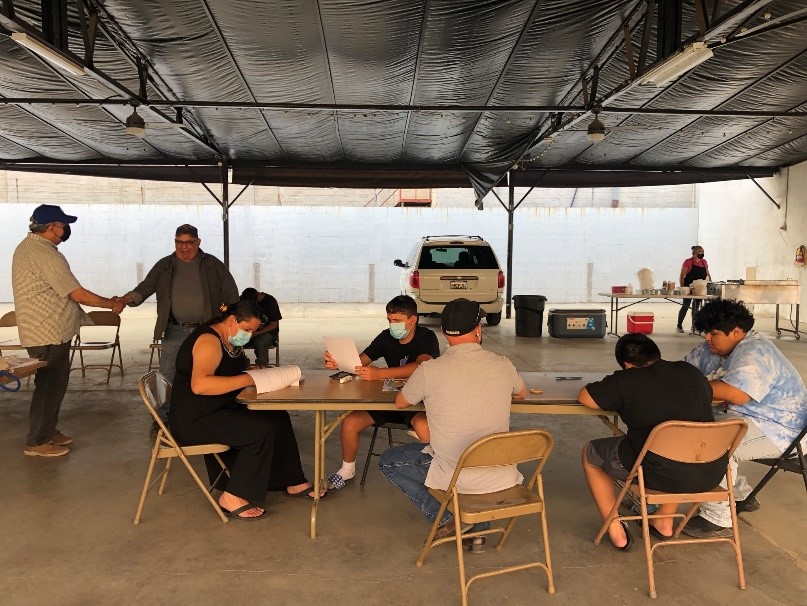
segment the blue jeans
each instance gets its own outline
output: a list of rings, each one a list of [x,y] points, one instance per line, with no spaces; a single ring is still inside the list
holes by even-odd
[[[425,485],[426,477],[433,457],[420,451],[427,445],[415,442],[394,447],[385,451],[380,457],[379,464],[381,472],[409,498],[423,513],[430,522],[434,521],[440,508],[440,502],[432,496]],[[452,519],[452,515],[446,509],[440,522],[441,526]]]
[[[429,521],[433,523],[440,509],[440,502],[431,495],[425,485],[426,476],[433,458],[422,451],[426,444],[415,442],[388,449],[380,457],[379,466],[382,473],[394,484],[404,492],[409,499],[419,507]],[[453,521],[453,515],[446,509],[441,518],[439,526],[443,526]],[[478,531],[490,529],[490,522],[481,522],[472,526],[470,531]]]
[[[172,385],[175,377],[177,354],[181,346],[187,338],[195,329],[168,323],[161,342],[160,368],[160,372]],[[158,413],[161,419],[167,422],[170,405],[170,399],[159,408]]]

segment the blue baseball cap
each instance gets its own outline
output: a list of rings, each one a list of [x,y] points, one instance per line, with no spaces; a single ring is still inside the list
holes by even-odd
[[[56,222],[67,223],[73,223],[77,221],[77,217],[65,214],[60,206],[44,204],[37,207],[33,212],[31,218],[31,222],[43,225]]]

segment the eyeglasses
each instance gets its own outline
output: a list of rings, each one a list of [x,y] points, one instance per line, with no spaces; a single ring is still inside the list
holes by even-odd
[[[183,240],[175,239],[175,245],[179,247],[183,246],[188,247],[195,245],[199,239]]]

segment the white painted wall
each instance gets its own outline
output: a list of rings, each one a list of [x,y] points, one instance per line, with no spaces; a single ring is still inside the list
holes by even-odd
[[[425,208],[264,207],[235,205],[230,213],[230,267],[240,288],[253,285],[254,263],[260,263],[260,288],[274,294],[281,302],[384,302],[399,292],[400,269],[393,265],[394,258],[404,258],[420,236],[453,233],[479,234],[491,242],[503,267],[506,261],[507,221],[504,209]],[[636,270],[645,265],[655,270],[658,284],[665,279],[676,279],[680,265],[697,233],[697,209],[526,208],[516,211],[513,294],[542,294],[555,303],[601,300],[596,294],[614,284],[637,283]],[[79,217],[70,240],[60,247],[83,286],[102,295],[121,294],[136,285],[138,262],[146,273],[156,260],[172,251],[175,226],[187,222],[199,227],[203,250],[222,257],[222,228],[218,206],[75,204],[63,201],[64,210]],[[4,204],[4,220],[0,228],[0,257],[10,260],[14,247],[24,236],[33,206],[26,204]],[[0,302],[13,300],[8,272],[0,282]],[[371,264],[376,278],[371,283]]]
[[[804,270],[794,267],[796,247],[807,242],[807,162],[783,171],[774,177],[757,181],[780,205],[780,210],[750,181],[728,182],[699,185],[697,194],[700,213],[699,241],[703,245],[715,279],[746,278],[746,268],[756,267],[756,278],[761,280],[800,279],[802,299],[807,301],[807,277]]]

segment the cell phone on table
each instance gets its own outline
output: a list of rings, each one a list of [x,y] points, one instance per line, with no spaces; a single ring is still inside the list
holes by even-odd
[[[351,380],[356,376],[355,374],[341,371],[328,376],[330,377],[330,379],[339,381],[341,383],[347,382]]]

